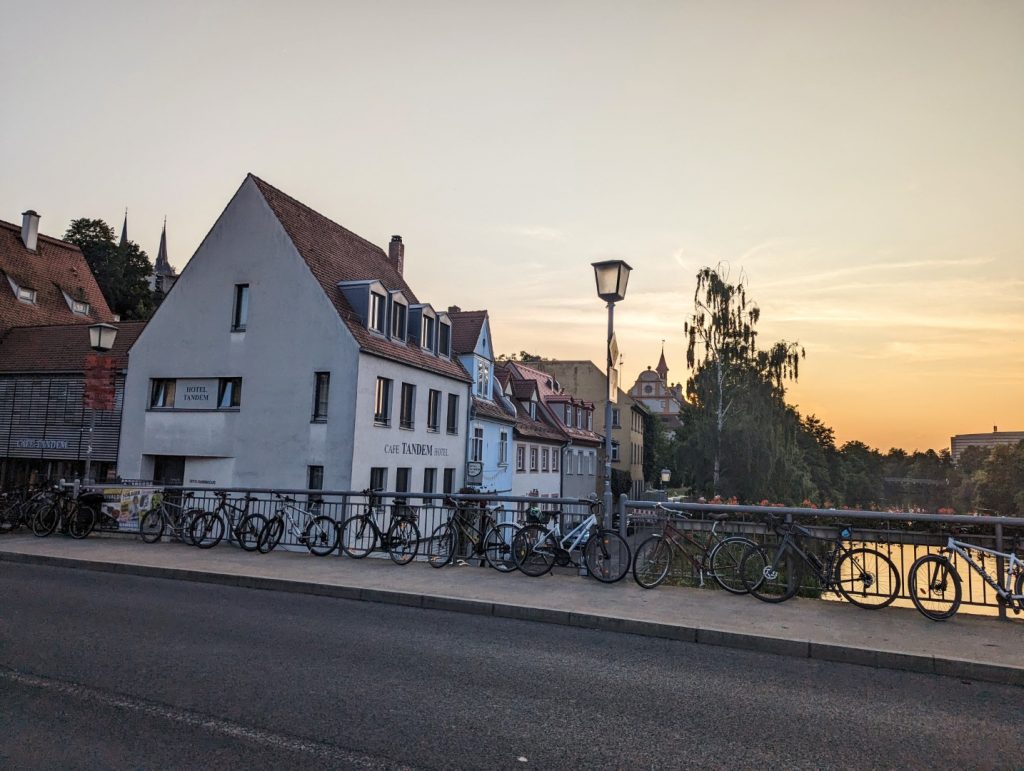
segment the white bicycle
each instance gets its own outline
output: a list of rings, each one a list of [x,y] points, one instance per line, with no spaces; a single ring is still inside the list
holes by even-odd
[[[915,560],[910,569],[908,587],[913,604],[927,618],[938,621],[945,620],[956,614],[962,599],[961,577],[952,560],[944,554],[957,555],[996,592],[999,600],[1017,615],[1024,609],[1024,561],[1015,552],[1006,553],[956,540],[950,536],[945,547],[937,554],[927,554]],[[986,555],[1004,560],[1004,574],[994,578],[983,567]],[[980,565],[971,557],[971,552],[980,553]],[[1013,591],[1008,587],[1015,576]]]
[[[529,523],[520,529],[513,540],[513,555],[517,567],[526,575],[537,577],[548,573],[556,563],[561,566],[580,566],[572,558],[572,552],[582,550],[583,561],[590,575],[603,583],[613,583],[622,579],[629,570],[631,562],[630,548],[624,539],[614,530],[599,528],[594,510],[600,503],[587,501],[591,508],[590,515],[562,536],[559,512],[543,512],[534,507],[528,514]]]

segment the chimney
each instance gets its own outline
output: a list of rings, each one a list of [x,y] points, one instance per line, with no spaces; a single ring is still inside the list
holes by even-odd
[[[998,433],[998,426],[993,426],[993,433]]]
[[[36,251],[38,240],[38,228],[40,215],[32,209],[23,212],[23,221],[21,235],[25,247],[31,251]]]
[[[399,274],[402,275],[404,266],[404,246],[401,235],[393,235],[389,244],[389,260],[396,268]]]
[[[450,313],[457,313],[461,312],[461,308],[456,305],[452,305],[448,307],[447,312]]]

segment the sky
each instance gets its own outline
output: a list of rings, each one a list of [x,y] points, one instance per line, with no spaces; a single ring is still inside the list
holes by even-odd
[[[591,261],[621,257],[635,269],[615,317],[625,384],[658,359],[663,339],[672,381],[686,381],[684,323],[692,311],[696,272],[709,264],[745,280],[762,310],[761,340],[798,340],[808,354],[788,400],[834,427],[839,441],[859,440],[883,450],[947,448],[952,434],[1024,427],[1024,2],[722,0],[661,2],[227,2],[41,2],[4,4],[0,38],[0,219],[16,222],[27,207],[41,212],[41,232],[59,237],[73,217],[101,217],[118,228],[127,206],[130,236],[154,258],[165,215],[171,263],[181,269],[249,171],[384,248],[393,233],[406,242],[406,275],[416,294],[437,307],[487,308],[497,351],[604,361],[605,308],[595,295]]]

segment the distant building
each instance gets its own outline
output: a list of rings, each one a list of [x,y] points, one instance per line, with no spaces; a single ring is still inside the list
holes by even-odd
[[[1000,445],[1015,445],[1024,440],[1024,431],[999,432],[996,425],[991,433],[981,433],[957,435],[951,437],[951,454],[954,462],[958,461],[961,453],[969,446],[978,446],[986,448],[990,448]]]
[[[160,294],[165,294],[170,291],[177,279],[177,274],[169,262],[168,257],[166,233],[166,219],[165,217],[160,239],[157,256],[154,267],[154,271],[150,278],[150,289]]]
[[[514,470],[512,494],[518,496],[558,497],[565,495],[562,485],[562,452],[566,452],[567,464],[570,441],[551,412],[544,406],[536,380],[523,378],[507,362],[496,368],[496,377],[505,395],[516,407],[516,422],[514,428]]]
[[[653,370],[649,367],[641,373],[629,391],[631,397],[642,404],[654,415],[659,416],[667,431],[678,431],[682,426],[680,414],[684,404],[683,387],[680,383],[668,384],[668,369],[663,349],[657,367]]]

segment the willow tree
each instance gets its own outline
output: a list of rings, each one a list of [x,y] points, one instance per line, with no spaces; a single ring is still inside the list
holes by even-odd
[[[797,380],[799,372],[799,361],[806,354],[795,342],[779,341],[766,348],[759,347],[757,326],[760,320],[760,307],[748,297],[744,276],[734,285],[720,265],[716,270],[706,266],[698,272],[693,314],[684,327],[687,343],[687,367],[695,372],[687,387],[692,396],[700,392],[711,398],[705,407],[711,409],[712,488],[718,494],[723,464],[723,437],[726,429],[743,397],[767,390],[772,401],[781,406],[785,380]]]

